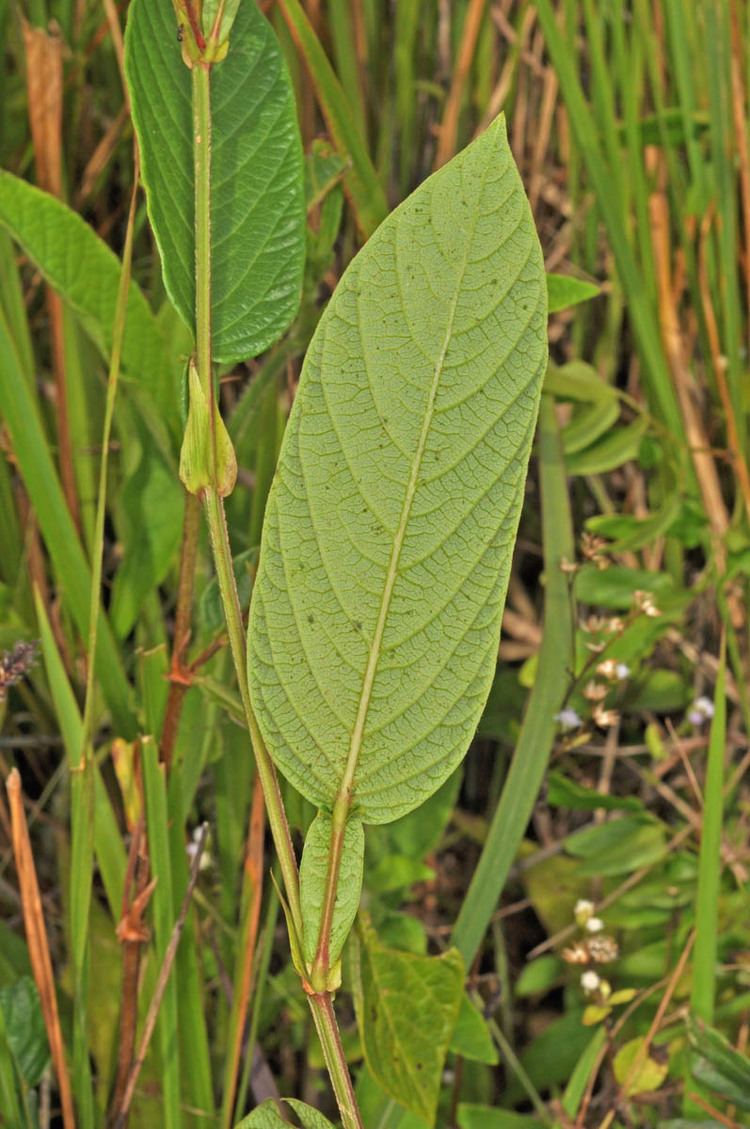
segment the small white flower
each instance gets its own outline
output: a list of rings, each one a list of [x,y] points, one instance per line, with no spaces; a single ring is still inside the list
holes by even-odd
[[[201,827],[196,827],[193,832],[191,839],[186,845],[186,851],[190,865],[193,864],[199,847],[201,836]],[[204,846],[199,865],[199,871],[203,872],[211,868],[212,860],[207,842]]]
[[[595,909],[593,902],[586,899],[579,899],[576,903],[574,910],[574,915],[576,922],[580,927],[584,927],[589,920],[593,916]]]
[[[564,731],[570,731],[579,728],[582,724],[582,720],[576,710],[570,707],[567,707],[555,714],[554,718],[559,724]]]
[[[714,715],[714,706],[712,701],[705,696],[700,696],[695,701],[690,708],[688,712],[687,717],[690,723],[695,726],[701,726],[706,720],[710,720]]]
[[[594,970],[590,969],[584,972],[581,976],[581,986],[586,993],[593,993],[600,987],[601,980],[598,974]]]
[[[616,676],[619,681],[624,681],[629,677],[631,672],[629,666],[625,663],[617,663],[615,670]]]
[[[604,928],[604,923],[599,917],[593,916],[586,921],[585,926],[588,933],[596,933],[601,932]]]

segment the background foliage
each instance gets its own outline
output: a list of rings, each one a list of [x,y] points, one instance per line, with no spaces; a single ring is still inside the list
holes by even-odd
[[[264,5],[294,78],[305,156],[308,236],[302,303],[289,333],[262,357],[222,373],[222,402],[241,468],[228,511],[243,603],[248,603],[268,489],[307,341],[345,265],[391,208],[503,110],[550,271],[591,284],[592,300],[573,306],[563,283],[552,283],[551,365],[513,569],[496,680],[468,761],[423,808],[392,825],[367,830],[364,913],[337,1002],[368,1128],[737,1125],[748,1124],[748,689],[750,180],[747,73],[750,12],[744,0],[399,0],[282,0]],[[123,74],[124,7],[66,0],[0,3],[5,63],[0,82],[0,488],[0,763],[23,787],[0,802],[0,1124],[57,1125],[66,1096],[49,1064],[50,1001],[32,985],[39,940],[23,931],[20,892],[30,875],[11,839],[10,802],[26,808],[79,1124],[100,1125],[113,1103],[125,1028],[145,1019],[172,932],[190,895],[184,930],[130,1113],[130,1126],[227,1126],[279,1092],[330,1109],[318,1046],[291,966],[268,868],[259,799],[231,681],[216,587],[201,540],[192,610],[185,620],[183,536],[197,516],[176,479],[188,334],[167,298],[142,196],[136,213],[134,267],[112,441],[92,734],[96,768],[90,796],[76,784],[87,670],[87,636],[107,364],[134,166]],[[386,976],[422,1013],[423,1042],[404,1029],[405,1006],[371,1019]],[[295,832],[306,830],[313,811],[288,789]],[[192,891],[188,880],[204,820],[210,826]],[[425,1072],[419,1085],[389,1066],[395,1056]],[[96,874],[93,901],[85,905],[80,862]]]

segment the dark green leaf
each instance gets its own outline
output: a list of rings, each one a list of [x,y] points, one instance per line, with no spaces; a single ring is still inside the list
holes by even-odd
[[[304,184],[302,155],[292,89],[275,35],[255,3],[240,3],[226,59],[211,70],[211,143],[212,331],[214,360],[225,364],[255,356],[280,336],[295,315],[300,297],[304,252]],[[162,257],[165,286],[187,325],[193,328],[195,298],[194,189],[191,102],[191,73],[182,61],[171,4],[134,0],[129,10],[126,40],[126,68],[151,220]]]
[[[634,797],[625,797],[601,793],[583,786],[556,771],[551,771],[547,778],[547,801],[550,806],[565,807],[574,810],[641,810],[643,806],[640,800]]]
[[[355,1003],[366,1062],[374,1077],[387,1093],[407,1109],[432,1124],[440,1091],[444,1062],[458,1016],[463,992],[463,962],[455,949],[438,958],[419,956],[382,947],[370,925],[364,922],[355,951]]]
[[[7,1040],[20,1075],[28,1087],[34,1087],[39,1083],[46,1068],[49,1058],[48,1042],[38,992],[31,977],[23,977],[13,984],[0,989],[0,1009],[2,1009]]]
[[[471,1060],[491,1065],[497,1064],[499,1060],[498,1051],[492,1039],[486,1023],[481,1014],[465,994],[462,999],[458,1018],[449,1047],[450,1051]]]

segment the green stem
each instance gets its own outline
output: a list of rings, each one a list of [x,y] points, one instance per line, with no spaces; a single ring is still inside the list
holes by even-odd
[[[267,814],[282,875],[293,925],[298,934],[302,936],[302,914],[300,901],[298,869],[275,769],[263,742],[250,699],[245,638],[222,499],[214,488],[208,488],[202,493],[219,587],[238,684],[263,790]],[[330,993],[318,993],[307,996],[345,1129],[363,1129],[349,1072],[341,1042]]]
[[[209,531],[212,551],[238,685],[263,792],[268,821],[284,883],[292,927],[300,938],[303,928],[297,863],[276,772],[262,738],[250,699],[245,634],[234,572],[223,501],[218,488],[221,476],[218,465],[216,436],[218,408],[213,385],[211,325],[211,243],[210,212],[211,174],[210,65],[197,63],[192,70],[195,196],[196,367],[199,381],[209,407],[211,435],[211,483],[200,491]],[[330,995],[324,993],[307,995],[345,1129],[363,1129]]]
[[[245,636],[222,499],[213,487],[203,492],[203,500],[221,599],[223,606],[231,651],[246,720],[250,734],[263,790],[267,813],[292,918],[298,933],[302,934],[302,914],[299,893],[299,879],[296,860],[275,769],[264,744],[250,701]]]

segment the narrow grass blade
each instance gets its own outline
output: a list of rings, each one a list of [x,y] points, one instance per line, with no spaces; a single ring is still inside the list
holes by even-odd
[[[509,871],[517,852],[544,776],[555,733],[555,715],[563,702],[573,651],[573,619],[568,581],[560,566],[563,560],[572,561],[574,556],[573,533],[562,449],[551,397],[543,395],[540,413],[538,435],[546,587],[543,637],[535,683],[529,699],[513,761],[477,867],[454,928],[453,942],[461,953],[467,968],[471,966],[496,907]]]
[[[81,717],[76,699],[66,675],[42,601],[36,596],[37,622],[45,668],[55,710],[55,716],[61,732],[66,755],[71,766],[77,763],[83,730]],[[94,805],[95,815],[94,846],[97,862],[113,918],[117,920],[121,911],[123,886],[126,867],[126,855],[110,799],[97,766],[96,772]]]
[[[656,317],[627,237],[617,194],[613,195],[611,188],[613,173],[603,155],[594,118],[586,101],[569,46],[561,34],[551,0],[537,0],[537,12],[550,56],[557,72],[573,130],[590,178],[614,254],[640,349],[642,353],[651,392],[660,417],[675,435],[682,435],[682,420],[662,346]]]
[[[726,740],[726,648],[723,642],[719,663],[714,699],[714,713],[710,733],[704,794],[703,814],[695,915],[696,936],[693,960],[691,1003],[693,1013],[708,1024],[712,1023],[714,1014],[718,939],[718,914],[721,873],[721,837],[723,814],[724,763]]]
[[[279,6],[297,46],[304,58],[332,139],[341,155],[351,161],[351,167],[344,177],[344,186],[352,204],[358,225],[365,237],[369,237],[388,214],[388,206],[384,191],[355,122],[346,96],[299,0],[279,0]]]
[[[177,996],[179,1023],[181,1061],[190,1062],[190,1069],[184,1072],[183,1083],[186,1100],[197,1113],[193,1124],[200,1126],[214,1115],[214,1104],[210,1049],[206,1019],[206,1003],[205,988],[202,980],[198,933],[193,906],[187,910],[181,942],[176,955],[173,975],[181,988]],[[180,772],[174,772],[170,777],[168,789],[170,856],[173,890],[173,913],[177,914],[190,882],[190,875],[182,814],[183,796]]]
[[[157,881],[152,900],[154,931],[154,944],[158,965],[161,966],[166,956],[175,920],[169,834],[169,819],[164,766],[159,764],[157,746],[151,738],[145,738],[142,743],[142,762],[151,871]],[[177,980],[173,973],[166,984],[158,1018],[158,1031],[161,1056],[162,1090],[161,1114],[163,1129],[182,1129],[180,1103],[180,1067]]]
[[[58,577],[63,598],[82,636],[87,638],[89,627],[89,601],[91,586],[91,574],[63,496],[35,400],[4,316],[0,313],[0,370],[4,373],[0,385],[0,410],[8,427],[16,458]],[[102,614],[99,621],[96,672],[118,733],[129,739],[135,736],[136,726],[130,703],[130,690],[119,653],[106,617]]]

